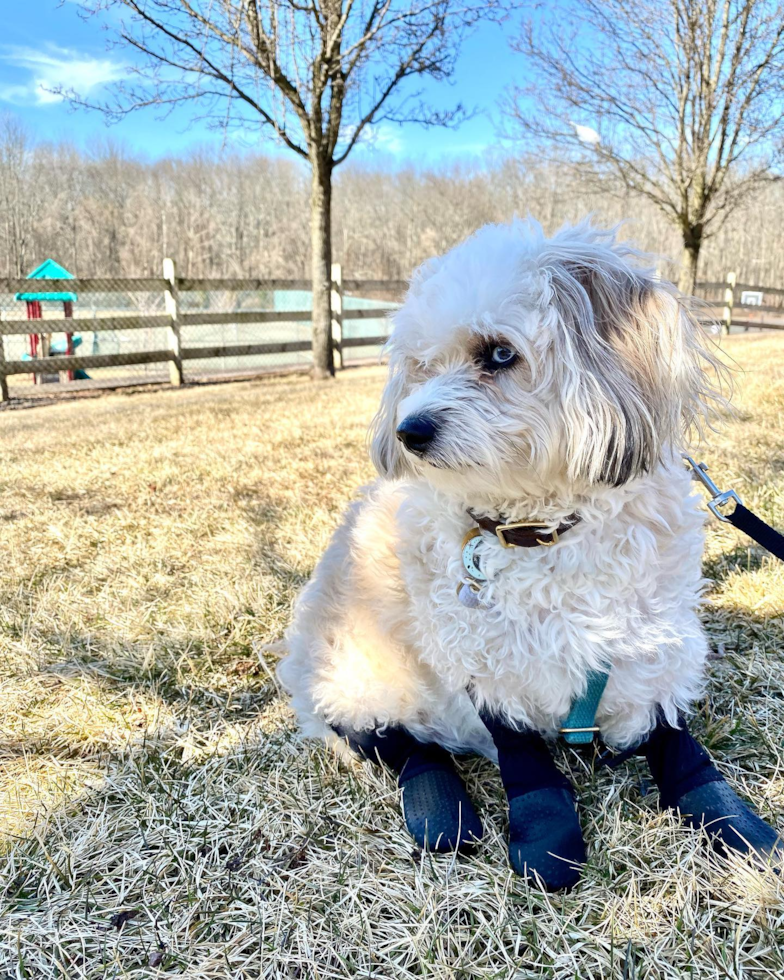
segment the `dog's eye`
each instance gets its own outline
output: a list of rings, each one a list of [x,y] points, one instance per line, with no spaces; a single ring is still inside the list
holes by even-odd
[[[517,351],[499,338],[486,338],[475,350],[474,355],[476,363],[484,372],[492,374],[515,365],[519,360],[519,355]]]
[[[484,371],[493,372],[510,367],[518,360],[518,354],[514,349],[508,346],[501,344],[495,344],[489,343],[480,353],[480,360]]]
[[[490,358],[493,363],[499,366],[505,366],[512,362],[516,356],[516,352],[510,348],[505,346],[497,346],[492,349]]]

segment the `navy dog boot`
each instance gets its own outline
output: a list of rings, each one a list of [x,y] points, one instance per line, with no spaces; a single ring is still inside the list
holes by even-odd
[[[334,726],[336,732],[357,754],[374,762],[385,764],[398,774],[398,784],[402,791],[403,814],[408,829],[417,844],[423,849],[441,852],[454,851],[469,852],[483,837],[483,827],[449,753],[438,744],[418,742],[404,727],[388,726],[381,730],[357,731]]]
[[[576,809],[574,792],[567,778],[557,769],[544,740],[538,733],[528,730],[518,731],[507,726],[495,716],[484,712],[480,714],[498,750],[500,773],[509,804],[509,859],[515,873],[538,882],[546,891],[555,891],[572,887],[579,879],[581,866],[586,860],[585,846]]]
[[[707,751],[691,736],[684,720],[677,730],[661,720],[641,748],[646,757],[653,777],[659,788],[661,807],[677,810],[685,823],[696,829],[704,827],[718,853],[725,854],[729,851],[750,854],[767,864],[780,870],[784,865],[784,842],[779,834],[756,814],[735,792],[713,765]]]

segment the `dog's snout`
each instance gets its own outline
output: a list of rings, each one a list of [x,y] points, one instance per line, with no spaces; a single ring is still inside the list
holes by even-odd
[[[413,415],[405,418],[398,426],[396,432],[397,437],[409,451],[416,453],[424,453],[437,434],[437,424],[432,417],[425,415]]]

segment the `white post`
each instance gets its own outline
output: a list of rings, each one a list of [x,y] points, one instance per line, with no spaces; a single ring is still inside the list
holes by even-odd
[[[342,330],[343,316],[342,266],[336,263],[331,265],[331,327],[333,347],[336,353],[336,367],[342,369],[344,365],[343,352],[343,334]]]
[[[725,304],[723,314],[723,332],[729,335],[732,321],[734,302],[734,292],[737,276],[735,272],[729,272],[726,277],[726,285],[724,298]]]
[[[171,258],[163,258],[163,278],[169,283],[165,293],[165,309],[170,318],[169,337],[169,347],[173,354],[173,358],[169,362],[170,380],[173,385],[181,385],[184,379],[181,352],[179,301],[175,264]]]

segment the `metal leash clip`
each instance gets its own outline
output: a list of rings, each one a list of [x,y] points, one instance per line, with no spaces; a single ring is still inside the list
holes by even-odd
[[[697,463],[691,456],[682,453],[685,464],[691,468],[693,477],[700,481],[705,489],[711,494],[711,498],[708,502],[708,507],[717,518],[724,522],[730,522],[729,517],[724,515],[719,509],[732,500],[737,505],[742,505],[742,500],[733,488],[722,492],[707,474],[708,468],[704,462]]]

